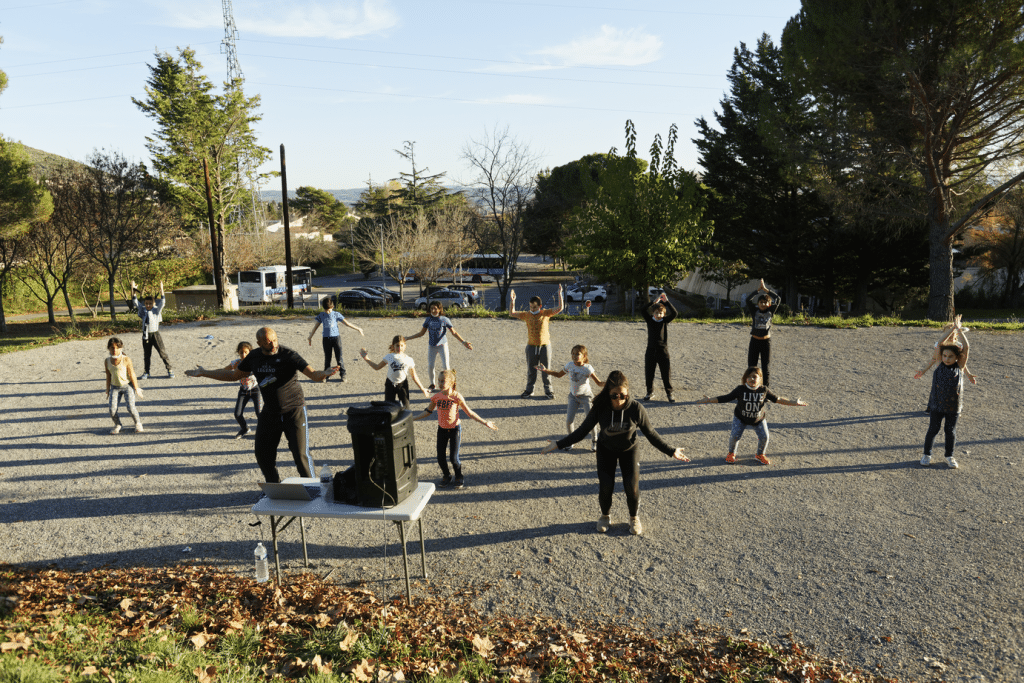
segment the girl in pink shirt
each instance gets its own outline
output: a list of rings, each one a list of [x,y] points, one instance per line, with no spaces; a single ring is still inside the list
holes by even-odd
[[[498,428],[490,421],[485,420],[468,407],[463,396],[456,389],[456,374],[454,370],[443,370],[438,377],[441,390],[430,399],[430,403],[423,413],[416,417],[414,421],[423,419],[430,415],[436,408],[438,413],[437,454],[438,463],[443,473],[442,486],[454,485],[455,488],[463,488],[464,482],[459,454],[461,442],[461,425],[459,415],[460,410],[472,419],[493,430]],[[450,459],[455,475],[453,479],[445,458],[446,450],[450,450]]]

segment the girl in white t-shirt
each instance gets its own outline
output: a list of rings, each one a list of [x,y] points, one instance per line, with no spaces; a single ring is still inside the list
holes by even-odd
[[[408,378],[412,379],[423,393],[425,397],[429,397],[427,390],[422,385],[415,372],[415,361],[405,353],[406,345],[406,338],[397,334],[393,339],[389,353],[378,363],[369,360],[366,348],[360,348],[360,355],[374,370],[379,370],[387,366],[388,370],[385,386],[385,401],[400,401],[406,409],[410,409],[409,387]]]
[[[556,371],[546,369],[543,364],[537,364],[536,369],[554,377],[562,377],[568,374],[570,378],[570,385],[567,406],[566,423],[567,433],[571,434],[574,430],[574,421],[578,410],[584,417],[589,413],[594,395],[588,380],[592,379],[600,387],[604,387],[604,382],[599,379],[593,367],[588,361],[588,353],[585,345],[577,345],[572,348],[571,353],[572,362],[566,363],[562,370]],[[591,433],[591,451],[596,451],[597,428]]]

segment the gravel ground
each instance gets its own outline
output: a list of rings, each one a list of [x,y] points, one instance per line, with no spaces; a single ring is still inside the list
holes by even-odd
[[[630,537],[622,492],[616,492],[611,532],[596,534],[597,486],[592,454],[582,448],[540,456],[545,438],[563,433],[567,381],[555,379],[557,401],[518,398],[523,388],[525,328],[518,320],[457,320],[456,328],[476,349],[452,348],[460,389],[477,412],[500,425],[496,433],[469,421],[462,437],[466,489],[437,491],[425,515],[429,571],[443,591],[473,585],[477,608],[492,614],[537,612],[566,619],[615,618],[661,630],[685,627],[696,619],[773,641],[790,634],[826,655],[908,680],[1018,681],[1024,678],[1021,550],[1024,537],[1022,399],[1010,369],[1024,367],[1021,334],[972,333],[971,367],[981,382],[967,388],[958,444],[959,470],[919,467],[929,381],[912,379],[937,331],[887,328],[844,330],[787,327],[776,330],[772,374],[777,392],[810,401],[810,408],[772,406],[768,468],[753,461],[754,434],[745,434],[736,466],[723,463],[731,406],[691,404],[703,394],[725,394],[740,382],[749,333],[738,325],[672,325],[670,336],[677,404],[649,403],[652,420],[670,443],[685,446],[694,462],[679,464],[646,447],[641,472],[643,537]],[[104,341],[80,341],[3,356],[0,384],[4,406],[0,456],[1,561],[74,568],[201,563],[249,573],[255,541],[270,534],[249,512],[260,476],[249,439],[234,440],[234,385],[187,378],[182,371],[197,364],[222,368],[241,339],[253,341],[257,321],[224,320],[164,327],[163,333],[178,377],[146,380],[140,409],[147,432],[112,435],[103,396]],[[359,319],[367,337],[342,329],[349,382],[303,383],[311,416],[311,443],[316,461],[343,469],[352,457],[344,410],[382,396],[384,378],[356,357],[361,345],[379,360],[391,335],[418,331],[416,320]],[[317,572],[343,582],[365,580],[388,595],[403,592],[397,532],[393,525],[315,522],[307,536]],[[586,343],[599,376],[621,368],[642,394],[643,323],[554,322],[554,357],[561,365],[574,343]],[[321,346],[306,346],[310,320],[274,321],[280,340],[320,367]],[[437,480],[433,423],[416,427],[421,480]],[[302,568],[298,535],[289,529],[281,549],[291,572]],[[125,334],[126,350],[141,369],[141,338]],[[409,348],[425,376],[426,340],[418,339]],[[284,476],[296,474],[283,444],[279,461]]]

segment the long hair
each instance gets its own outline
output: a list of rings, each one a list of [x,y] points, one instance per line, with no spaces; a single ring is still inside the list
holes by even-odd
[[[624,388],[628,390],[629,386],[629,382],[627,377],[622,371],[614,370],[609,374],[601,391],[594,399],[595,403],[599,401],[610,403],[611,400],[610,395],[613,389],[617,389]]]
[[[455,370],[448,369],[450,370],[443,370],[439,373],[438,378],[439,387],[442,391],[448,388],[449,381],[450,379],[450,387],[452,391],[457,391],[457,379]]]
[[[583,363],[586,364],[589,362],[588,352],[586,346],[579,344],[572,347],[570,354],[572,356],[579,352]]]
[[[406,342],[406,338],[402,335],[394,335],[393,339],[389,348],[392,352],[397,353],[398,344]]]

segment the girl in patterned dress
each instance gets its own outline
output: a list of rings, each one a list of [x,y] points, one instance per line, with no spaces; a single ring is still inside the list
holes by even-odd
[[[235,439],[241,439],[252,432],[244,417],[244,408],[251,399],[257,421],[261,412],[261,397],[255,376],[250,374],[239,380],[240,386],[237,394],[234,412],[234,416],[239,425],[239,431],[235,434]],[[249,342],[243,341],[238,344],[236,348],[237,358],[230,362],[225,369],[234,370],[238,365],[252,350],[252,346]]]
[[[959,466],[953,455],[956,442],[956,432],[958,419],[962,409],[963,382],[969,353],[969,343],[961,326],[960,315],[954,319],[954,331],[962,342],[962,347],[952,344],[940,345],[941,361],[933,373],[932,386],[927,409],[930,415],[930,423],[925,437],[924,454],[920,461],[921,466],[928,466],[932,464],[932,450],[934,439],[938,433],[940,426],[944,427],[945,443],[945,463],[951,469],[955,469]],[[946,338],[946,333],[944,329],[943,342]]]
[[[436,407],[438,414],[437,449],[438,463],[443,473],[442,486],[454,485],[455,488],[463,488],[464,482],[459,454],[461,442],[461,425],[459,417],[460,410],[474,420],[493,430],[498,430],[493,422],[485,420],[468,407],[463,396],[456,389],[456,374],[454,370],[444,370],[439,373],[440,392],[431,397],[429,406],[414,421],[423,419],[431,414]],[[453,479],[445,458],[446,451],[450,451],[450,459],[455,475]]]
[[[960,317],[958,314],[954,323],[949,323],[943,328],[944,338],[934,344],[932,352],[929,357],[929,363],[914,375],[914,379],[919,379],[934,365],[941,362],[941,347],[947,345],[954,345],[959,348],[962,347],[962,343],[959,339],[956,327],[956,323],[960,321]],[[964,376],[973,384],[977,384],[977,377],[973,375],[966,366],[963,369]],[[968,332],[971,328],[961,328],[963,332]]]

